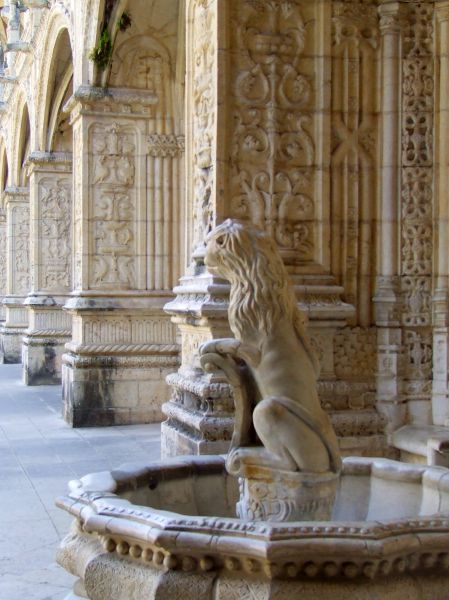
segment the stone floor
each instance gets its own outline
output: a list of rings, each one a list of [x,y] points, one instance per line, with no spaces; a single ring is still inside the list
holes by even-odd
[[[71,518],[53,505],[55,497],[65,492],[67,482],[91,472],[105,470],[136,459],[158,460],[160,453],[160,425],[100,428],[72,429],[61,419],[61,388],[56,386],[27,387],[21,382],[21,365],[0,365],[0,600],[61,600],[67,596],[74,579],[55,563],[55,552],[60,539],[67,533]]]

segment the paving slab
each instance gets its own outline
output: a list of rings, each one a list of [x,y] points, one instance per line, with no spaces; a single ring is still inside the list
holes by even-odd
[[[0,600],[64,600],[70,592],[75,579],[55,563],[55,556],[58,543],[69,531],[71,517],[54,506],[54,499],[65,493],[68,481],[92,472],[113,469],[126,462],[160,459],[160,424],[73,429],[62,420],[62,398],[60,386],[29,387],[22,384],[22,365],[0,365]]]

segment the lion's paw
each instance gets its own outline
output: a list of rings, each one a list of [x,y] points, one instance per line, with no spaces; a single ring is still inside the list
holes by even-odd
[[[205,342],[199,346],[199,355],[202,356],[206,354],[219,354],[223,355],[228,354],[235,354],[239,347],[241,343],[237,340],[232,338],[225,338],[219,339],[212,340]]]

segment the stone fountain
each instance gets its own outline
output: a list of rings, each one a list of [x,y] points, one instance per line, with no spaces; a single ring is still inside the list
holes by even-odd
[[[76,518],[71,532],[61,544],[57,560],[79,579],[70,598],[88,598],[92,600],[278,600],[324,598],[446,600],[448,596],[449,544],[449,470],[442,467],[429,467],[376,458],[348,458],[341,462],[337,441],[327,414],[321,409],[316,390],[318,366],[307,335],[306,326],[274,242],[265,234],[229,219],[208,235],[206,266],[231,282],[229,321],[235,338],[212,340],[199,349],[204,370],[223,372],[232,386],[235,405],[235,428],[228,456],[184,457],[146,465],[125,465],[114,471],[90,475],[72,484],[69,496],[59,499],[57,504]]]

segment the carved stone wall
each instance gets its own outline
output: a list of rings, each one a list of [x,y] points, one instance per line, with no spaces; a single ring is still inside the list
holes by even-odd
[[[323,240],[317,230],[324,200],[319,179],[320,148],[317,149],[316,134],[322,130],[323,113],[318,110],[323,105],[322,90],[320,86],[322,54],[324,50],[316,33],[322,23],[322,15],[318,4],[294,2],[286,4],[275,2],[260,3],[232,2],[230,12],[231,28],[231,112],[235,126],[230,141],[229,196],[231,203],[226,212],[232,216],[246,220],[267,231],[275,238],[287,264],[319,263]]]

